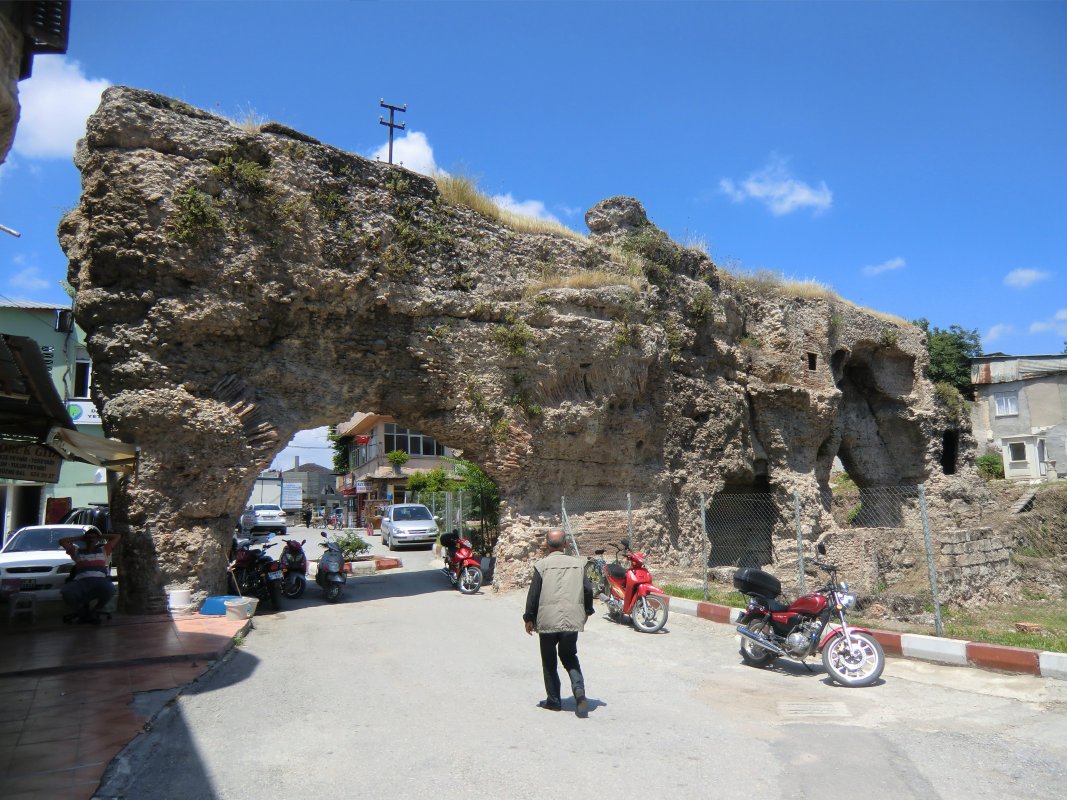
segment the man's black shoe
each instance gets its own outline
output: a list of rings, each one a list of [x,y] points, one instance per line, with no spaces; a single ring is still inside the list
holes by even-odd
[[[584,693],[575,694],[576,704],[576,715],[580,718],[586,718],[588,715],[588,703]]]
[[[538,703],[538,707],[546,710],[557,711],[561,710],[561,703],[553,703],[547,700],[543,700]]]

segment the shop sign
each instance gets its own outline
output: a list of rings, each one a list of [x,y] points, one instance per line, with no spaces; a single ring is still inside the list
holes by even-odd
[[[366,482],[358,481],[354,484],[355,493],[360,494],[370,494],[370,484]]]
[[[76,424],[81,425],[88,424],[101,425],[102,421],[95,405],[92,401],[86,400],[84,401],[71,401],[67,403],[67,409],[72,421]]]
[[[29,445],[15,448],[0,448],[0,478],[19,480],[41,483],[58,483],[62,459],[58,452],[50,448],[37,445]]]

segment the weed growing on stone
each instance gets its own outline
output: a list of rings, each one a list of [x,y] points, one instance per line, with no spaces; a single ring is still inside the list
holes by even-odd
[[[256,196],[264,194],[268,188],[269,171],[261,165],[253,161],[243,160],[236,160],[230,155],[224,155],[212,169],[212,174],[221,181],[231,186],[240,193],[249,196]]]
[[[533,339],[533,331],[513,312],[509,312],[506,316],[503,324],[495,326],[493,332],[493,339],[506,348],[508,353],[514,356],[522,356],[527,354],[527,347]]]
[[[179,211],[173,223],[172,232],[173,239],[190,244],[196,243],[206,231],[222,229],[223,224],[212,197],[191,186],[174,197],[174,202]]]

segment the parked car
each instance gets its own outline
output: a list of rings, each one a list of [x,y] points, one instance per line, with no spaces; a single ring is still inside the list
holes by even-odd
[[[393,551],[397,545],[420,544],[431,544],[435,542],[439,533],[436,521],[429,508],[421,504],[393,504],[384,509],[380,527],[381,529],[382,543]]]
[[[285,535],[287,528],[287,519],[284,511],[278,504],[253,504],[251,507],[254,518],[250,532],[267,531],[281,535]]]
[[[95,527],[105,536],[112,533],[110,514],[107,507],[102,505],[74,508],[63,517],[59,524],[91,525]]]
[[[73,562],[59,544],[60,539],[81,536],[93,526],[72,524],[23,527],[10,537],[0,552],[0,585],[7,591],[37,592],[48,593],[51,599],[59,598],[58,591],[66,581],[73,566]]]

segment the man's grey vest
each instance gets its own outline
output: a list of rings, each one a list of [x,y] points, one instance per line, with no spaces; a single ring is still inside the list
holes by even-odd
[[[580,559],[557,551],[550,554],[535,564],[535,570],[543,577],[536,622],[537,633],[578,632],[583,631],[586,619],[583,591],[583,563]]]

